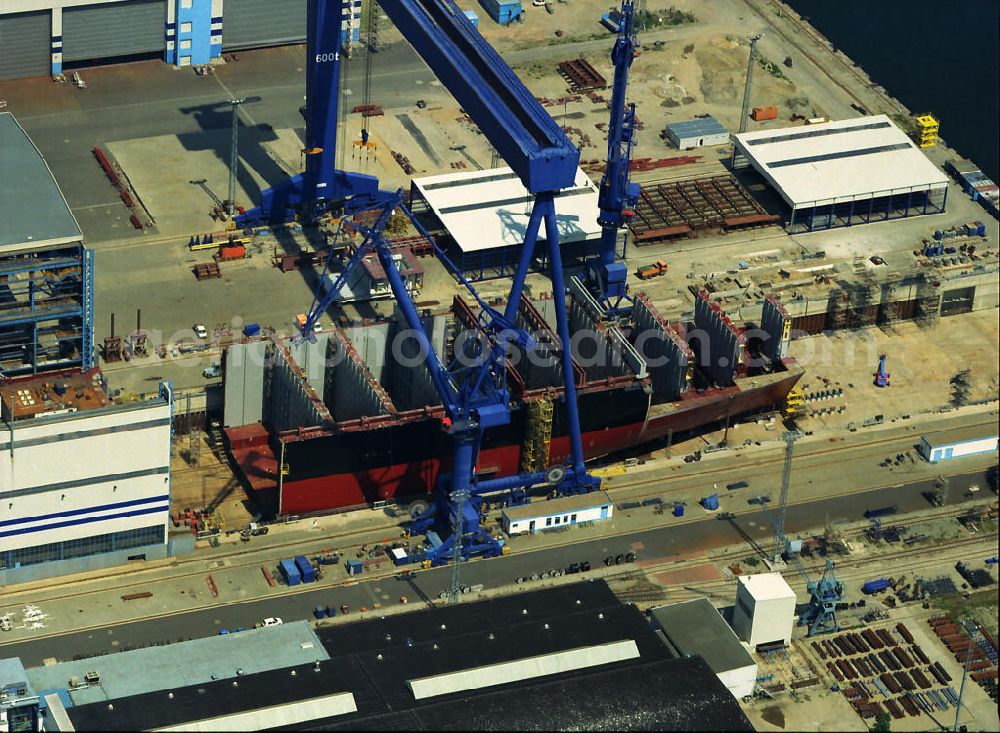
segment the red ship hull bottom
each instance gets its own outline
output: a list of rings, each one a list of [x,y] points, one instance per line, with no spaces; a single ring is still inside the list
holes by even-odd
[[[804,372],[796,365],[787,373],[764,376],[765,386],[747,389],[733,388],[700,394],[670,405],[650,407],[645,422],[583,433],[584,457],[589,460],[666,437],[670,432],[679,433],[721,421],[780,402]],[[281,516],[341,510],[367,506],[370,501],[370,487],[377,486],[378,498],[386,500],[418,495],[434,486],[443,465],[447,471],[447,459],[432,458],[422,461],[388,465],[377,469],[350,473],[329,474],[309,479],[281,482],[278,511]],[[488,475],[511,476],[520,470],[521,445],[510,445],[481,451],[479,459],[479,470]],[[550,463],[558,463],[565,460],[569,453],[569,437],[552,439],[550,450]],[[246,466],[237,458],[245,475],[252,475],[251,466]]]

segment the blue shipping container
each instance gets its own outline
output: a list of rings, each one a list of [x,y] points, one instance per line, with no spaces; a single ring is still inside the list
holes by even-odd
[[[309,560],[303,556],[296,556],[294,562],[301,574],[302,583],[310,583],[316,580],[315,572]]]
[[[288,586],[293,586],[298,585],[301,581],[301,576],[299,571],[294,562],[290,560],[282,560],[279,564],[279,568]]]
[[[684,516],[684,505],[680,504],[676,504],[673,509],[673,517],[680,517]]]
[[[348,560],[346,564],[347,564],[347,568],[348,574],[353,575],[361,574],[363,570],[363,564],[361,560]]]
[[[502,1],[498,0],[479,0],[491,18],[501,25],[507,25],[520,17],[523,13],[523,8],[519,0],[506,0]]]
[[[243,331],[244,335],[248,337],[257,336],[260,332],[260,327],[258,323],[249,323],[244,326]]]
[[[884,578],[880,578],[867,581],[862,587],[862,592],[866,594],[873,594],[889,588],[890,584],[888,579]]]

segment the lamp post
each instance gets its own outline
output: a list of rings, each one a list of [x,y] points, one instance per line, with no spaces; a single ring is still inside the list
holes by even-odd
[[[226,202],[226,212],[231,218],[235,213],[235,202],[238,161],[238,142],[239,108],[244,104],[255,103],[261,101],[261,96],[250,96],[241,98],[231,99],[226,102],[232,109],[231,142],[229,185],[228,198]]]

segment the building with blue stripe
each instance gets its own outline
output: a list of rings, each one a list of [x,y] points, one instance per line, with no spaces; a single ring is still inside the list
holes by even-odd
[[[169,555],[170,501],[170,447],[172,423],[172,397],[167,383],[149,400],[117,405],[109,397],[98,372],[85,372],[59,372],[13,380],[0,388],[2,426],[0,432],[0,585],[107,567],[132,560],[160,559]]]

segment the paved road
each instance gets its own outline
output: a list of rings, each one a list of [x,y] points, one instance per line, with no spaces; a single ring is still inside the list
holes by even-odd
[[[416,573],[412,583],[394,578],[379,578],[340,588],[305,589],[295,594],[124,624],[111,628],[78,632],[0,646],[0,657],[19,656],[27,666],[36,666],[47,656],[63,660],[79,656],[119,651],[136,646],[169,642],[215,634],[220,628],[247,627],[267,616],[278,616],[286,620],[310,618],[314,605],[347,603],[353,610],[376,601],[392,605],[404,593],[415,603],[421,595],[435,600],[450,582],[450,568],[440,568]],[[612,538],[578,542],[571,545],[471,563],[462,569],[463,585],[483,584],[490,589],[512,583],[517,577],[583,560],[600,565],[604,557],[635,549],[643,560],[666,558],[732,544],[739,539],[730,524],[711,519],[671,526],[669,517],[664,516],[665,526]],[[812,530],[826,522],[858,522],[866,509],[895,505],[900,514],[928,508],[923,493],[933,489],[933,481],[924,480],[896,488],[881,489],[861,494],[824,499],[787,508],[786,531],[791,534]],[[762,512],[739,516],[737,521],[752,538],[765,544],[773,534]],[[951,496],[958,500],[972,484],[986,485],[983,471],[951,477]]]

